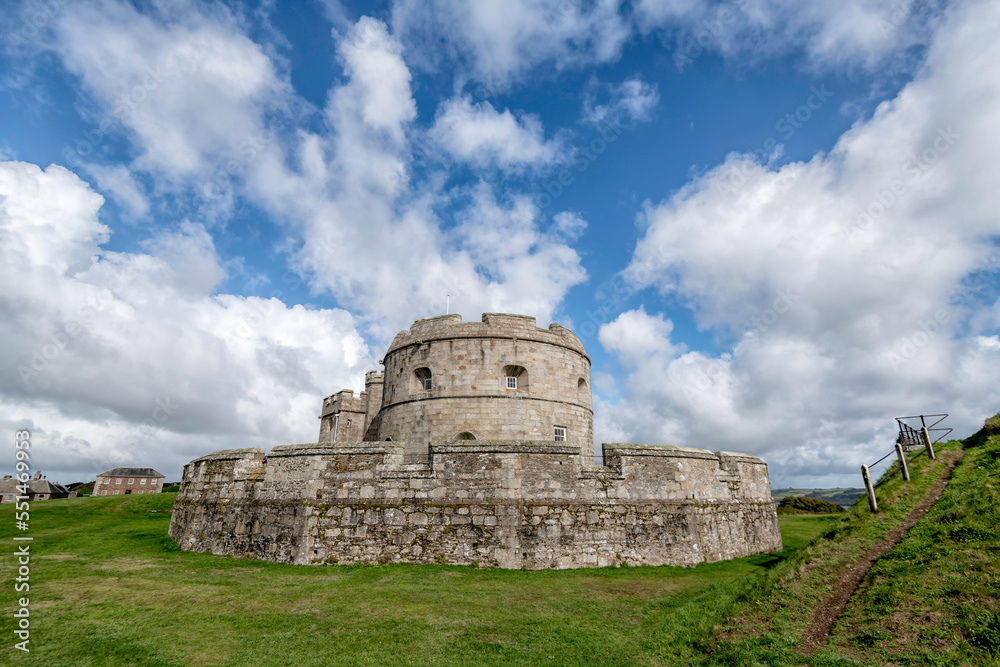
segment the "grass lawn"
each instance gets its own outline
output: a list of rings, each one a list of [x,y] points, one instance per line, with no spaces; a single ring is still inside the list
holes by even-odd
[[[0,664],[147,665],[644,665],[683,664],[701,659],[703,642],[748,578],[758,577],[840,519],[835,516],[784,516],[781,521],[785,552],[690,568],[652,567],[529,572],[428,565],[346,566],[304,567],[182,552],[166,535],[174,493],[37,502],[31,508],[30,593],[15,593],[14,524],[13,506],[0,506],[0,540],[7,545],[0,560]],[[13,649],[16,599],[25,595],[30,598],[30,654]]]
[[[810,542],[818,535],[837,524],[843,515],[837,514],[822,514],[818,515],[800,514],[779,515],[782,538],[785,552],[792,552],[801,548]]]

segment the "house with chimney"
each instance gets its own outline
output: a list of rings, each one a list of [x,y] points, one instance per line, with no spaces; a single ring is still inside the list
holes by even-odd
[[[92,496],[101,496],[158,493],[162,491],[164,475],[152,468],[144,467],[117,467],[100,474],[97,476]]]
[[[17,496],[26,496],[29,501],[67,498],[81,495],[71,491],[61,484],[49,481],[43,477],[41,471],[37,471],[31,480],[25,483],[28,489],[18,488],[21,484],[14,476],[6,475],[0,482],[0,503],[8,503],[15,502]]]

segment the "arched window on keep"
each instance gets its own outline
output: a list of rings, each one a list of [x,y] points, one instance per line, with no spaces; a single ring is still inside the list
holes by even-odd
[[[527,371],[524,367],[516,365],[508,365],[504,367],[503,389],[510,391],[528,391],[529,387],[529,376]]]
[[[414,374],[414,389],[416,392],[425,391],[430,391],[432,387],[432,374],[429,368],[425,367],[415,369]]]
[[[584,404],[588,403],[589,395],[588,397],[589,389],[586,381],[583,377],[579,377],[577,385],[577,402]]]

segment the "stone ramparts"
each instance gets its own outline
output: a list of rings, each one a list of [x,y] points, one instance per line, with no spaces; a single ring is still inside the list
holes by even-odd
[[[468,441],[457,443],[431,443],[426,463],[404,464],[405,442],[324,443],[275,447],[262,465],[263,449],[224,450],[192,461],[186,467],[170,525],[170,536],[184,549],[299,564],[392,562],[474,564],[510,568],[566,568],[617,565],[691,565],[782,549],[765,462],[750,455],[677,447],[624,444],[604,444],[604,466],[588,466],[577,445],[560,446],[551,442]]]

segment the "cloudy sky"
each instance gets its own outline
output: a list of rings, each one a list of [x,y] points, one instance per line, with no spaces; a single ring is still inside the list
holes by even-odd
[[[893,444],[896,415],[947,412],[958,435],[967,436],[1000,407],[1000,248],[1000,3],[893,0],[696,2],[692,0],[400,0],[388,4],[323,1],[259,4],[49,0],[4,4],[0,35],[0,429],[31,429],[33,466],[63,483],[88,479],[113,465],[152,465],[176,480],[184,462],[219,448],[315,441],[321,397],[347,386],[359,390],[394,334],[417,318],[455,312],[476,321],[483,312],[517,312],[569,326],[581,337],[593,360],[597,441],[672,444],[753,452],[769,462],[773,486],[859,486],[858,466],[880,457]]]

